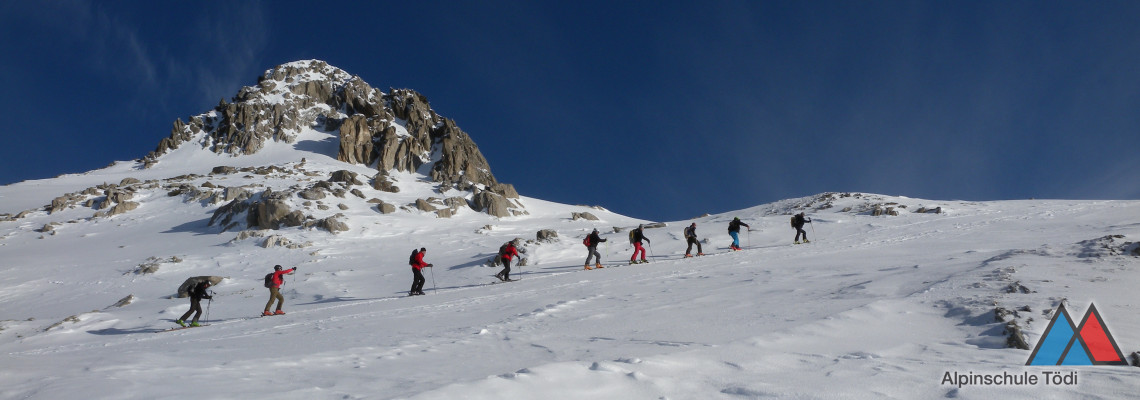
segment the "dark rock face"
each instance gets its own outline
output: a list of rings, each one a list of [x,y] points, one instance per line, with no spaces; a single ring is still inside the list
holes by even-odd
[[[339,145],[337,160],[353,164],[373,166],[380,171],[373,183],[374,188],[391,192],[400,190],[392,181],[380,175],[391,170],[425,174],[443,190],[449,187],[471,192],[479,186],[509,199],[519,199],[518,194],[512,186],[499,183],[491,172],[489,164],[469,135],[459,128],[455,121],[438,115],[422,94],[406,89],[391,89],[386,93],[372,87],[358,77],[320,61],[310,60],[283,64],[265,72],[255,86],[243,87],[231,102],[221,101],[213,111],[190,118],[188,124],[177,119],[170,134],[143,160],[147,167],[161,161],[160,156],[191,141],[218,154],[244,155],[257,153],[269,141],[292,143],[303,129],[313,129],[338,135]],[[523,214],[521,202],[496,203],[495,214],[503,216]],[[213,173],[232,173],[220,166]]]

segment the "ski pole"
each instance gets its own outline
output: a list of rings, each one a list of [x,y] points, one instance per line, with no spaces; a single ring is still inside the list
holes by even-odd
[[[438,294],[438,290],[434,277],[434,268],[431,268],[431,272],[433,284],[433,294]]]
[[[519,274],[519,280],[521,280],[521,276],[523,275],[522,266],[522,258],[521,256],[516,264],[519,270],[518,276]]]
[[[814,224],[810,221],[809,220],[809,224],[811,227],[813,232],[813,236],[816,236],[818,241],[818,239],[819,239],[814,229]]]
[[[750,234],[752,230],[750,228],[747,230],[747,234],[748,246],[750,248],[752,247],[751,244]]]
[[[208,325],[210,322],[210,310],[212,303],[212,298],[210,299],[208,300],[208,304],[206,314],[206,324]],[[212,294],[211,294],[211,298],[214,295]]]

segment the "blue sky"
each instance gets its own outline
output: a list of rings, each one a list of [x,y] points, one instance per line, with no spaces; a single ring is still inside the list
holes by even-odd
[[[439,113],[454,120],[478,142],[499,180],[514,184],[523,195],[572,204],[599,204],[625,215],[654,220],[677,220],[829,191],[857,191],[935,199],[992,200],[1038,198],[1140,199],[1140,23],[1139,2],[1004,1],[616,2],[291,2],[60,2],[0,2],[0,68],[5,94],[1,99],[0,184],[84,171],[143,156],[168,134],[173,120],[205,112],[275,65],[301,59],[320,59],[358,75],[375,87],[411,88],[425,94]]]

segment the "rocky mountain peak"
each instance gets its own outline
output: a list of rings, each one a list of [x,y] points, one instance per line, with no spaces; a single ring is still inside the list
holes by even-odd
[[[170,135],[142,160],[147,167],[160,162],[164,154],[185,145],[197,146],[215,153],[239,156],[257,153],[270,141],[293,143],[303,130],[313,130],[336,135],[339,139],[339,151],[335,156],[339,161],[377,168],[374,187],[391,187],[384,181],[391,170],[423,174],[441,186],[441,190],[452,188],[470,192],[476,202],[489,205],[484,211],[498,216],[516,215],[525,212],[513,187],[499,183],[491,172],[489,164],[469,135],[459,128],[455,121],[441,116],[432,109],[426,97],[411,89],[390,89],[386,92],[374,88],[357,76],[318,60],[288,62],[268,70],[258,78],[256,85],[243,87],[229,102],[222,100],[213,110],[190,118],[188,122],[176,120]]]

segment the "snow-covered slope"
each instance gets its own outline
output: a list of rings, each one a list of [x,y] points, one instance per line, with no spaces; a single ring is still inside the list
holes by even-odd
[[[1016,398],[1129,397],[1140,389],[1131,367],[1024,367],[1030,351],[1006,348],[1005,323],[994,321],[995,308],[1013,310],[1030,344],[1036,344],[1051,314],[1064,299],[1077,317],[1094,301],[1126,356],[1140,348],[1140,321],[1133,310],[1140,201],[933,201],[873,195],[830,194],[790,200],[649,229],[651,264],[619,267],[631,254],[623,228],[643,222],[597,209],[521,198],[531,215],[499,219],[468,210],[448,219],[413,210],[381,215],[359,198],[333,199],[328,213],[345,213],[350,230],[337,234],[297,227],[271,231],[307,248],[261,247],[262,238],[236,239],[238,234],[205,225],[219,204],[191,202],[157,188],[136,192],[139,208],[116,216],[92,218],[92,209],[78,206],[53,213],[37,211],[0,225],[1,398],[397,398],[600,398],[647,399],[1012,397]],[[266,152],[217,162],[198,152],[176,162],[177,152],[152,169],[140,171],[117,166],[95,172],[0,187],[8,213],[47,203],[60,192],[125,178],[164,179],[215,164],[294,165],[294,148]],[[201,275],[225,276],[208,308],[210,327],[163,333],[188,307],[188,300],[170,298],[184,279]],[[1080,374],[1078,385],[997,386],[944,384],[944,373],[1041,373],[1053,370]],[[540,228],[557,230],[559,240],[525,245],[527,265],[513,271],[519,282],[491,284],[498,269],[484,265],[501,243],[515,238],[532,239]],[[257,317],[268,297],[260,279],[275,263],[300,269],[284,286],[286,316]],[[302,175],[235,174],[194,178],[226,187],[232,181],[276,187],[295,186]],[[428,296],[405,297],[411,278],[406,256],[420,246],[428,248]],[[583,236],[596,227],[610,240],[599,248],[609,268],[584,272]],[[811,244],[793,245],[787,215],[803,210],[812,218]],[[681,230],[696,222],[707,256],[685,260]],[[741,235],[746,251],[728,252],[727,221],[740,216],[754,231]],[[432,186],[410,174],[399,178],[408,190],[386,200],[399,203],[430,193]],[[325,156],[309,154],[304,168],[319,179],[347,166]],[[873,206],[894,207],[900,215],[871,216]],[[591,212],[601,221],[572,220],[573,212]],[[158,264],[155,273],[136,274],[140,264]],[[35,232],[51,222],[62,222],[50,232]],[[921,206],[942,213],[916,213]],[[130,305],[112,306],[129,295]]]

